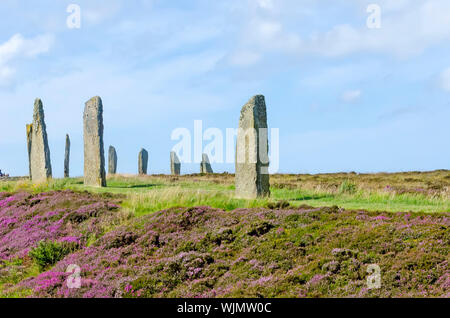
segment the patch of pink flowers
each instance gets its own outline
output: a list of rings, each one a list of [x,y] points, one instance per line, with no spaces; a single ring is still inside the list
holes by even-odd
[[[0,260],[8,260],[25,256],[31,248],[35,246],[42,240],[82,243],[92,232],[99,231],[99,223],[100,219],[96,218],[102,214],[105,218],[112,213],[119,206],[92,197],[92,195],[75,193],[71,191],[58,191],[34,196],[27,193],[21,193],[4,198],[0,202]],[[63,208],[66,206],[73,206],[70,208]]]

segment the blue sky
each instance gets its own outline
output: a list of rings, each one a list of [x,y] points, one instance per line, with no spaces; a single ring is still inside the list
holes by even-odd
[[[0,9],[0,169],[14,175],[27,175],[27,162],[25,124],[31,122],[34,98],[43,99],[54,177],[62,177],[65,134],[69,132],[72,142],[71,175],[83,175],[82,118],[84,103],[94,95],[102,96],[104,106],[105,146],[114,145],[118,153],[118,170],[125,173],[136,173],[138,152],[142,146],[149,151],[149,173],[169,173],[169,152],[177,142],[170,139],[172,130],[183,127],[193,130],[194,120],[203,120],[203,128],[216,127],[224,130],[237,126],[240,109],[253,94],[266,95],[269,128],[280,128],[280,172],[303,173],[350,171],[367,172],[448,169],[450,165],[450,2],[446,0],[226,0],[220,1],[198,0],[129,0],[35,1],[1,0]],[[370,2],[381,6],[381,29],[369,29],[365,23],[369,15],[366,10]],[[81,11],[81,29],[69,29],[66,24],[68,4],[79,4]],[[212,164],[216,171],[234,171],[233,164]],[[198,164],[182,165],[182,173],[198,172]]]

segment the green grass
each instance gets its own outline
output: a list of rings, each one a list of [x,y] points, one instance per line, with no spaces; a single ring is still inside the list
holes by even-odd
[[[260,297],[262,289],[266,297],[288,296],[297,297],[301,286],[308,297],[356,295],[365,279],[367,264],[376,263],[382,266],[387,287],[372,295],[384,297],[404,295],[405,290],[415,296],[421,285],[432,286],[427,280],[438,281],[443,275],[445,257],[448,253],[447,228],[441,224],[445,216],[437,213],[450,212],[449,171],[423,173],[383,174],[360,175],[352,174],[302,175],[271,175],[271,197],[251,200],[237,198],[234,193],[234,175],[192,175],[176,177],[159,175],[145,176],[120,175],[108,178],[108,188],[84,187],[82,178],[56,179],[44,184],[34,184],[28,180],[0,181],[0,192],[28,191],[35,193],[46,191],[67,189],[117,195],[115,202],[121,200],[122,209],[112,222],[109,218],[100,233],[105,233],[123,226],[134,233],[156,228],[174,237],[165,248],[164,260],[183,252],[212,253],[216,259],[229,262],[229,276],[222,278],[223,263],[212,264],[208,271],[219,279],[213,283],[221,287],[247,282],[244,286],[232,288],[227,296],[240,297]],[[37,276],[45,266],[49,268],[60,258],[59,251],[50,245],[50,254],[45,247],[40,254],[32,252],[27,258],[0,263],[0,297],[25,297],[31,295],[31,290],[4,292],[27,278]],[[382,213],[363,212],[324,208],[302,213],[292,213],[281,208],[276,211],[266,211],[263,218],[253,211],[237,211],[233,214],[215,211],[189,216],[188,209],[174,210],[148,215],[154,212],[174,207],[209,206],[229,211],[241,208],[280,206],[283,201],[294,207],[306,205],[316,207],[336,206],[349,210],[383,211]],[[200,294],[207,289],[201,281],[179,282],[179,289],[167,294],[168,297],[189,296],[191,292]],[[174,277],[156,266],[154,273],[141,277],[133,283],[136,288],[151,288],[149,282],[170,280]],[[413,224],[424,215],[419,213],[406,221],[403,212],[415,212],[434,213],[426,226],[404,228],[407,221]],[[308,287],[307,283],[317,276],[328,273],[330,266],[338,262],[339,270],[331,270],[332,276],[320,284]],[[196,225],[183,228],[182,234],[170,231],[170,225],[186,219]],[[337,248],[345,248],[355,254],[348,260],[332,253]],[[87,234],[87,246],[100,242],[94,231]],[[258,278],[270,276],[275,280],[259,287]],[[261,235],[252,234],[256,228],[262,233],[267,224],[273,225],[273,229]],[[68,199],[62,207],[72,208],[73,199]],[[389,219],[381,221],[372,219],[379,214]],[[396,278],[399,272],[404,278],[401,286]],[[436,287],[432,295],[444,295]],[[246,261],[234,262],[243,255]],[[236,223],[233,218],[240,215],[240,221]],[[227,249],[219,248],[223,241]],[[412,272],[408,266],[418,266]],[[81,200],[76,203],[84,205],[86,201]],[[213,223],[206,222],[212,215]],[[142,263],[148,266],[148,259]],[[437,275],[436,268],[442,270]],[[250,261],[259,265],[255,267]]]
[[[3,272],[3,274],[0,274],[0,298],[21,298],[28,297],[31,293],[31,291],[24,291],[5,294],[4,295],[3,291],[6,287],[14,285],[27,278],[37,276],[40,272],[40,271],[37,265],[33,263],[28,264],[22,259],[16,259],[0,263],[0,273]],[[4,274],[3,270],[7,270],[7,275]]]
[[[193,175],[176,177],[163,175],[143,176],[120,175],[108,178],[108,188],[84,187],[82,178],[56,179],[44,184],[32,184],[29,180],[9,181],[0,181],[0,191],[10,192],[24,190],[36,193],[51,190],[68,189],[101,193],[121,194],[125,196],[122,206],[136,215],[141,215],[173,207],[209,206],[226,210],[232,210],[238,208],[265,207],[271,202],[286,201],[292,206],[309,205],[314,207],[329,206],[337,206],[347,209],[358,209],[374,211],[400,212],[404,211],[421,212],[450,212],[449,175],[448,171],[425,173],[379,174],[364,175],[348,174],[304,175],[276,175],[271,177],[271,198],[251,200],[236,198],[234,194],[234,176],[228,174],[202,175]],[[387,186],[391,187],[389,192]]]
[[[276,189],[273,192],[273,199],[289,201],[291,205],[296,206],[303,204],[311,205],[315,207],[328,206],[332,206],[336,205],[346,209],[359,209],[371,211],[406,212],[410,211],[417,212],[450,212],[450,203],[448,199],[442,198],[434,198],[419,194],[395,194],[372,191],[359,191],[355,194],[341,193],[331,193],[322,191],[300,190],[292,190]]]

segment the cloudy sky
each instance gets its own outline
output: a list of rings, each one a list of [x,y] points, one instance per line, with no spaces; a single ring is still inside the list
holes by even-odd
[[[170,139],[174,129],[183,127],[193,131],[195,120],[202,120],[204,129],[215,127],[223,130],[237,126],[240,108],[254,94],[266,95],[269,128],[279,128],[279,171],[297,173],[352,171],[364,172],[449,169],[450,163],[450,0],[227,0],[220,1],[200,0],[58,0],[1,0],[0,8],[0,169],[14,175],[24,175],[28,172],[25,127],[32,119],[33,102],[36,97],[43,99],[54,176],[62,177],[65,134],[70,134],[72,142],[71,175],[83,175],[82,118],[84,103],[94,95],[102,96],[104,106],[105,146],[114,145],[119,153],[119,172],[136,173],[137,155],[142,146],[149,151],[149,173],[169,173],[169,152],[177,142]],[[381,28],[369,28],[367,7],[374,2],[381,8]],[[81,9],[81,28],[69,28],[67,6],[77,4]],[[212,164],[217,171],[234,171],[233,164]],[[182,173],[198,172],[198,163],[182,166]]]

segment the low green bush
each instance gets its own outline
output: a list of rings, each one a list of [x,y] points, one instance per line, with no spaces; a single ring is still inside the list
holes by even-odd
[[[78,244],[71,242],[62,242],[44,241],[45,240],[38,242],[38,245],[30,250],[29,255],[38,266],[41,271],[43,271],[50,266],[54,265],[60,260],[70,253],[77,249]]]
[[[346,180],[342,182],[339,188],[339,193],[344,194],[342,193],[347,193],[352,194],[356,193],[357,189],[357,186],[353,183],[352,183],[348,180]]]

